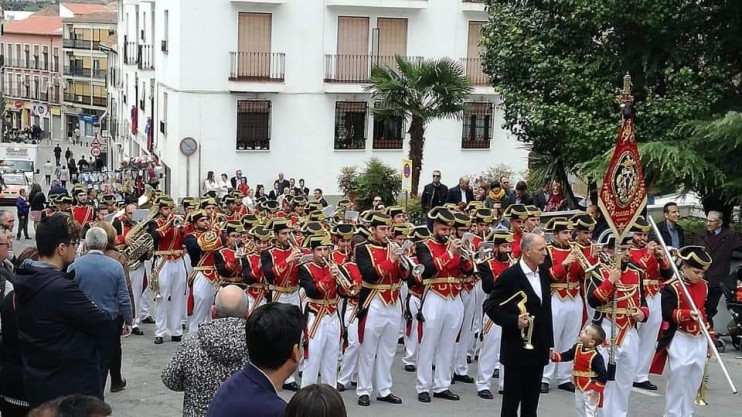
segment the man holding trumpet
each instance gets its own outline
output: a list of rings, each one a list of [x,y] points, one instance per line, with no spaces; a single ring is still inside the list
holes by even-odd
[[[416,251],[418,261],[425,267],[422,275],[424,288],[418,320],[418,329],[420,341],[417,365],[417,383],[418,401],[426,403],[431,401],[430,391],[433,390],[433,397],[449,400],[459,400],[459,396],[450,391],[451,377],[455,352],[456,339],[461,329],[464,311],[460,295],[460,279],[462,270],[472,271],[471,260],[464,260],[461,255],[461,239],[448,237],[452,228],[459,225],[453,213],[447,209],[432,209],[429,217],[434,221],[432,234],[432,238],[418,244]],[[433,365],[435,365],[435,375],[433,375]]]
[[[269,284],[269,288],[272,293],[272,301],[296,305],[301,308],[298,273],[299,269],[299,261],[303,253],[293,237],[290,223],[285,218],[275,217],[270,220],[269,227],[273,230],[275,237],[275,246],[261,252],[261,263],[264,276]],[[283,390],[298,391],[300,387],[295,381],[293,374],[283,385]]]
[[[341,331],[340,319],[337,313],[339,298],[339,294],[344,291],[342,285],[338,285],[341,273],[337,265],[330,260],[329,251],[333,244],[329,235],[323,235],[311,235],[304,240],[305,247],[312,250],[313,260],[299,266],[299,281],[306,294],[305,314],[307,322],[305,328],[304,356],[305,360],[302,377],[302,387],[317,383],[327,384],[333,387],[337,386],[337,363],[339,354]]]
[[[520,261],[502,272],[495,282],[491,293],[484,305],[484,312],[493,322],[502,328],[500,361],[504,368],[504,393],[500,417],[516,417],[520,408],[520,417],[533,417],[537,416],[541,380],[544,366],[548,363],[550,351],[554,347],[553,338],[550,283],[548,272],[543,266],[546,255],[546,243],[543,237],[533,233],[524,234],[520,244],[522,255]]]

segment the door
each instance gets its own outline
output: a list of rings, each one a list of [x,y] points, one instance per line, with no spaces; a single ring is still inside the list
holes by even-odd
[[[396,68],[396,55],[406,56],[407,34],[407,19],[403,18],[377,18],[377,27],[379,32],[378,47],[378,65]]]
[[[366,17],[354,17],[338,16],[338,33],[337,52],[335,70],[335,80],[347,82],[364,82],[368,80],[369,76],[369,19]]]
[[[239,13],[238,32],[238,49],[236,59],[237,66],[236,71],[237,78],[258,79],[268,79],[270,75],[272,19],[272,15],[267,13]]]

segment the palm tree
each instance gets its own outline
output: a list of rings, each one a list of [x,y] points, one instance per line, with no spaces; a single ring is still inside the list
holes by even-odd
[[[471,82],[460,63],[449,58],[445,58],[413,62],[401,56],[396,56],[396,68],[376,66],[371,70],[370,85],[365,89],[382,105],[374,107],[374,116],[381,119],[392,117],[403,117],[410,122],[408,132],[410,136],[409,158],[413,166],[411,192],[413,196],[417,195],[420,173],[422,165],[426,127],[432,120],[440,118],[461,119],[466,97],[472,92]]]

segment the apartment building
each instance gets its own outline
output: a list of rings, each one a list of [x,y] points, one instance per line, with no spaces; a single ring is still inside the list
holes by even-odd
[[[427,127],[421,185],[427,182],[433,169],[442,169],[445,182],[454,186],[459,176],[476,173],[504,162],[518,171],[526,170],[526,153],[503,128],[499,98],[481,67],[480,53],[481,25],[488,19],[482,2],[461,0],[220,0],[206,2],[193,0],[122,1],[119,5],[118,36],[124,98],[116,117],[128,127],[123,148],[127,157],[150,153],[158,157],[165,168],[165,189],[176,197],[200,194],[200,185],[208,170],[231,175],[241,168],[252,186],[264,183],[269,190],[277,172],[284,171],[287,177],[303,178],[310,187],[322,187],[328,195],[337,192],[336,178],[343,166],[360,166],[374,156],[397,168],[408,153],[408,120],[374,120],[374,102],[366,91],[372,65],[394,65],[394,55],[402,55],[416,61],[447,56],[460,61],[475,85],[461,120],[436,120]],[[188,158],[178,150],[182,138],[192,137],[199,143],[199,151]]]
[[[61,78],[60,63],[62,47],[62,21],[58,16],[31,16],[25,19],[4,23],[3,34],[0,38],[0,53],[4,61],[2,85],[5,102],[5,125],[11,128],[20,129],[30,126],[38,125],[47,137],[58,139],[62,137],[61,102]]]
[[[63,126],[66,137],[72,136],[77,128],[81,137],[94,137],[96,126],[108,108],[106,80],[108,72],[108,55],[100,49],[101,43],[115,36],[117,24],[115,4],[111,9],[92,11],[86,14],[78,13],[71,17],[62,17],[63,33],[63,83],[64,87],[63,104]],[[63,4],[69,8],[74,5]]]

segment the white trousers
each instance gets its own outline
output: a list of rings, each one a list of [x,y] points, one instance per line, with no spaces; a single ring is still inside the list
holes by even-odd
[[[661,296],[658,294],[654,296],[647,296],[646,300],[649,310],[649,314],[646,322],[637,324],[637,329],[640,340],[639,345],[639,368],[633,382],[644,382],[649,380],[648,374],[654,354],[656,350],[657,340],[662,321],[662,317]]]
[[[591,393],[595,392],[591,390],[592,391],[583,392],[577,388],[575,391],[575,404],[578,417],[598,417],[598,412],[599,400],[597,396],[591,397]]]
[[[313,337],[308,342],[308,355],[305,360],[301,383],[302,387],[318,383],[328,384],[332,387],[336,387],[337,381],[337,361],[341,338],[340,321],[336,313],[322,316]],[[314,313],[309,313],[307,325],[307,329],[312,329],[317,318]]]
[[[463,306],[463,319],[459,336],[459,340],[455,345],[454,373],[460,375],[468,375],[468,369],[467,356],[473,345],[474,341],[474,321],[476,306],[476,296],[473,288],[471,292],[463,291],[460,294],[461,301]]]
[[[187,288],[185,270],[182,261],[179,259],[175,261],[165,261],[164,265],[159,273],[159,286],[162,297],[155,302],[156,321],[155,326],[155,337],[164,337],[167,331],[172,336],[182,336],[182,313],[186,308],[186,294]]]
[[[350,304],[348,304],[345,312],[344,323],[347,328],[347,332],[348,344],[342,356],[340,372],[338,383],[346,386],[351,382],[357,382],[357,376],[358,362],[361,346],[358,337],[358,318],[354,318],[352,324],[350,320],[355,308]]]
[[[135,310],[133,316],[133,324],[136,328],[144,316],[142,313],[143,290],[145,273],[145,266],[143,262],[137,269],[130,270],[129,273],[132,289],[132,296],[135,306]]]
[[[432,291],[428,291],[423,302],[422,310],[424,318],[422,338],[418,349],[417,380],[416,389],[418,393],[429,392],[439,393],[449,389],[452,377],[454,354],[456,339],[462,324],[464,312],[464,308],[460,297],[452,298],[445,298]],[[435,365],[435,375],[433,375],[433,365]]]
[[[483,324],[492,323],[491,329],[483,335],[483,339],[479,355],[477,374],[476,381],[477,391],[490,390],[490,381],[493,376],[494,370],[500,368],[499,376],[500,388],[502,387],[504,379],[503,367],[499,363],[499,359],[502,331],[501,327],[491,322],[491,320],[488,316],[484,315]]]
[[[248,292],[248,312],[252,312],[253,311],[257,308],[265,304],[266,304],[266,300],[265,296],[261,299],[257,306],[255,305],[256,301]]]
[[[400,288],[399,297],[398,303],[399,302],[403,303],[406,299],[407,295],[409,292],[409,288],[408,286],[403,284]],[[404,338],[405,336],[404,314],[404,310],[402,310],[402,324],[400,327],[400,331],[399,338]],[[402,304],[402,308],[404,309],[404,307]]]
[[[151,308],[154,301],[154,297],[151,290],[151,285],[149,285],[149,280],[151,279],[152,263],[152,259],[144,261],[144,268],[145,276],[148,281],[148,285],[143,291],[141,299],[141,307],[138,307],[140,311],[141,318],[151,317],[152,315]]]
[[[639,337],[635,328],[630,328],[627,332],[622,342],[621,346],[616,346],[616,370],[615,381],[608,381],[604,390],[604,402],[601,414],[605,417],[626,417],[628,414],[629,396],[632,388],[633,380],[639,366],[638,359]],[[611,324],[607,317],[602,321],[602,326],[608,338],[610,338],[610,332]],[[609,348],[601,350],[607,368],[609,360]]]
[[[371,396],[374,386],[372,381],[374,374],[377,397],[385,397],[391,393],[392,381],[391,369],[394,357],[402,319],[400,302],[387,306],[376,296],[370,303],[365,319],[364,328],[364,338],[361,344],[361,349],[358,364],[358,385],[356,391],[357,396],[367,395]]]
[[[480,337],[477,337],[482,330],[483,316],[483,303],[486,297],[486,295],[482,289],[481,279],[476,284],[473,290],[475,298],[475,304],[473,324],[473,332],[475,336],[468,353],[473,357],[478,355],[481,348],[481,342]]]
[[[668,349],[668,366],[665,417],[688,417],[693,416],[697,391],[702,383],[704,367],[708,348],[708,344],[703,334],[693,336],[677,330]]]
[[[202,272],[197,272],[193,284],[193,312],[189,324],[189,333],[195,333],[200,325],[211,321],[212,317],[211,313],[215,298],[214,290],[216,284],[216,280],[212,283],[204,276]]]
[[[290,304],[298,306],[304,312],[304,305],[301,301],[300,291],[303,291],[303,289],[301,289],[292,293],[278,293],[274,292],[271,295],[276,302]],[[294,373],[288,378],[286,379],[285,384],[289,384],[295,382],[296,379]],[[298,370],[303,371],[304,362],[302,354]]]
[[[420,306],[420,299],[416,296],[410,296],[409,305],[410,313],[412,317],[411,327],[409,336],[405,333],[405,355],[403,358],[403,365],[411,365],[415,366],[417,362],[418,344],[418,325],[417,316]]]
[[[562,300],[556,295],[552,295],[551,302],[553,326],[554,344],[554,351],[559,352],[565,351],[572,347],[576,342],[578,338],[582,324],[583,304],[582,299],[578,297],[573,299],[567,298]],[[555,377],[558,384],[563,384],[571,381],[572,377],[573,361],[567,361],[556,364],[550,360],[543,372],[542,383],[550,383]]]

